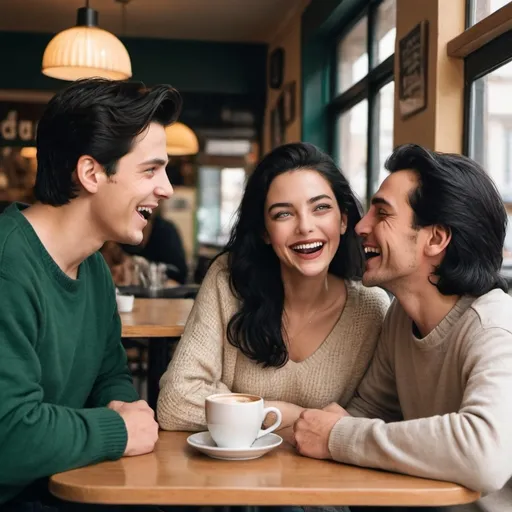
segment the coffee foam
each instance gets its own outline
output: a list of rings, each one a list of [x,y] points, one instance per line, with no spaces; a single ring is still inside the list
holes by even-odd
[[[237,403],[248,403],[255,402],[259,400],[259,398],[254,396],[248,395],[226,395],[222,396],[211,398],[212,401],[220,403],[232,404]]]

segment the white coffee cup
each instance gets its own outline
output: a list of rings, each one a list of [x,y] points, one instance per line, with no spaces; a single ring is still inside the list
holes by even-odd
[[[125,295],[117,294],[116,297],[118,312],[121,313],[131,312],[133,310],[134,302],[134,295]]]
[[[282,419],[281,411],[274,407],[265,408],[263,399],[256,395],[241,393],[228,393],[208,396],[205,401],[205,410],[208,429],[212,438],[219,448],[249,448],[255,440],[275,430],[280,426]],[[277,418],[274,424],[266,429],[262,430],[261,426],[265,418],[270,412],[276,413]]]

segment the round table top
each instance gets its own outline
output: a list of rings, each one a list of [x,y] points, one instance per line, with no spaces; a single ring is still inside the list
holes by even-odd
[[[54,475],[50,481],[50,491],[61,499],[78,502],[111,504],[202,505],[377,505],[441,506],[468,503],[479,499],[479,494],[452,483],[436,481],[302,457],[287,442],[258,459],[245,461],[227,461],[211,459],[188,446],[186,442],[189,433],[177,432],[161,432],[154,452],[144,456],[124,458]]]
[[[136,298],[134,301],[134,307],[132,311],[128,313],[120,313],[122,328],[122,338],[178,337],[182,335],[188,317],[194,303],[194,299],[166,299],[160,298],[146,299]]]

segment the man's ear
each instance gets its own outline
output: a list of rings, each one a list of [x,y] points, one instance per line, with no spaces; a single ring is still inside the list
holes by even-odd
[[[426,243],[425,249],[425,253],[427,256],[434,257],[439,255],[445,251],[448,245],[451,240],[451,232],[449,228],[445,226],[439,225],[434,225],[429,227],[429,232]]]
[[[95,159],[87,155],[82,155],[77,162],[76,173],[76,178],[79,184],[88,192],[92,194],[96,193],[101,183],[105,181],[107,177],[103,168]]]

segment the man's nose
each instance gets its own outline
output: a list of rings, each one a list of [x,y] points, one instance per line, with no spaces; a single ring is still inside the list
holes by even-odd
[[[162,178],[155,191],[156,195],[163,198],[167,198],[171,197],[174,192],[174,190],[166,173],[165,170],[162,174]]]
[[[371,230],[371,225],[369,217],[369,212],[362,217],[360,221],[356,224],[355,229],[356,234],[362,237],[364,237],[368,236],[368,235]]]

